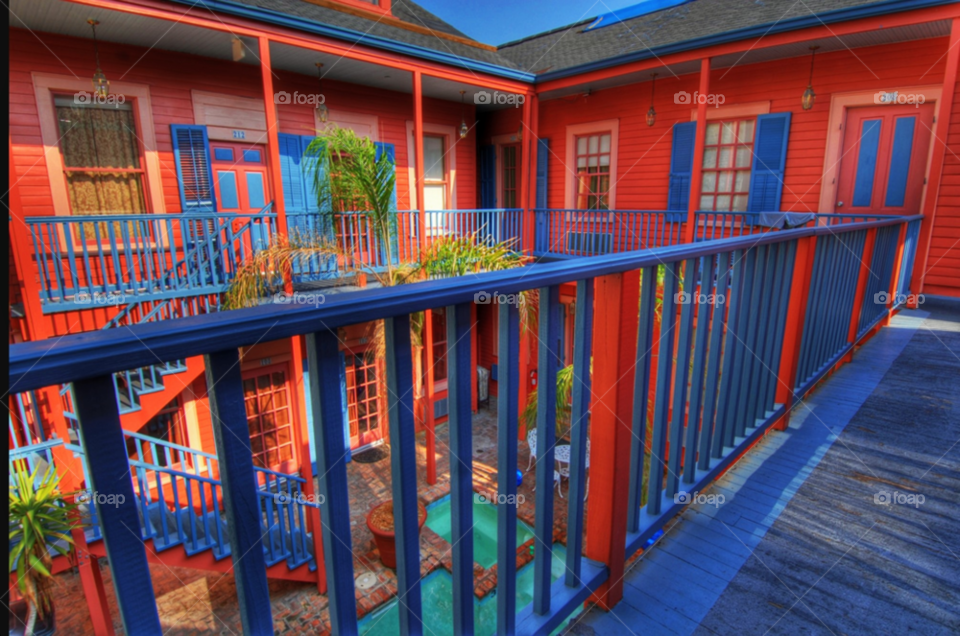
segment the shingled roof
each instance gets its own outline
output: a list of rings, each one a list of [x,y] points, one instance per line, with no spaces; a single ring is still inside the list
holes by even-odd
[[[364,17],[355,13],[331,8],[305,0],[230,0],[235,3],[259,8],[357,32],[364,35],[374,36],[438,51],[445,54],[513,69],[517,68],[515,64],[488,46],[477,42],[417,4],[409,0],[393,0],[391,12],[394,18],[419,28],[463,39],[466,43],[428,33],[423,33],[397,26],[385,20]]]
[[[873,4],[892,4],[873,0],[696,0],[684,4],[588,31],[583,29],[595,21],[595,17],[558,29],[501,45],[499,51],[503,57],[515,63],[520,69],[537,74],[559,71],[632,53],[766,24],[781,24],[792,19]]]

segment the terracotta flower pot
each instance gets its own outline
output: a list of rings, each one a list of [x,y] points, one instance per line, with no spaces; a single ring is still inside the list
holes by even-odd
[[[366,518],[367,525],[374,537],[383,565],[392,569],[396,569],[396,546],[392,512],[393,502],[389,501],[377,505],[369,512]],[[427,517],[427,509],[422,503],[418,502],[419,519],[418,530],[424,525]]]

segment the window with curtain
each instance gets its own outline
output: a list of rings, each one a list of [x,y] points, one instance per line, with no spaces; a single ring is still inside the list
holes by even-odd
[[[513,208],[517,206],[518,196],[518,166],[519,144],[513,144],[502,147],[502,173],[501,178],[503,207],[509,208]]]
[[[57,96],[55,100],[65,178],[72,214],[82,215],[105,214],[138,214],[147,212],[144,189],[145,179],[132,104],[128,102],[112,105],[77,104],[73,97]]]
[[[445,155],[445,138],[441,136],[435,136],[425,135],[423,140],[424,146],[424,178],[425,206],[427,210],[442,210],[447,209],[447,175]]]
[[[611,133],[607,132],[576,137],[577,193],[576,209],[604,210],[609,209],[610,175],[611,157]]]
[[[741,212],[746,211],[749,195],[755,123],[753,119],[714,122],[707,124],[703,161],[703,170],[700,209],[706,211],[726,211]]]

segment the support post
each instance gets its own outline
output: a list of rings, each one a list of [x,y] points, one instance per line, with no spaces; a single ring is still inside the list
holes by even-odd
[[[413,76],[414,122],[415,174],[415,188],[419,218],[419,227],[421,255],[427,247],[425,195],[424,182],[423,99],[422,94],[422,72],[414,70]]]
[[[434,336],[433,331],[432,310],[427,309],[424,315],[424,356],[426,371],[426,388],[423,402],[425,426],[426,450],[426,480],[428,485],[435,485],[437,481],[436,454],[436,438],[434,408],[434,375],[433,346]]]
[[[310,382],[309,397],[313,418],[315,453],[317,459],[318,489],[321,496],[320,511],[324,524],[322,535],[328,602],[332,632],[346,636],[355,636],[358,632],[356,605],[354,591],[354,577],[347,474],[345,458],[349,450],[344,439],[340,374],[339,340],[333,331],[324,330],[307,336],[307,351]]]
[[[877,228],[870,228],[867,233],[860,263],[860,268],[850,321],[848,333],[848,343],[852,344],[856,342],[857,333],[862,312],[864,297],[870,276],[875,276],[870,267],[877,237]],[[837,367],[844,363],[850,363],[853,358],[853,347],[848,354],[838,363]]]
[[[775,402],[785,406],[784,416],[772,427],[783,432],[788,426],[792,407],[796,397],[794,392],[806,315],[806,311],[810,290],[816,243],[816,235],[799,239],[796,251],[787,310],[787,319],[781,353]]]
[[[897,297],[899,293],[901,267],[902,267],[908,228],[908,223],[904,222],[900,226],[898,234],[896,254],[890,280],[889,293],[890,299],[888,302],[889,311],[882,321],[882,326],[889,326],[894,314],[893,309],[894,304],[900,300]]]
[[[947,137],[949,133],[957,76],[960,71],[960,18],[953,18],[950,38],[947,45],[945,70],[941,97],[937,105],[936,126],[937,134],[933,135],[929,171],[929,180],[923,203],[923,219],[920,230],[910,289],[913,299],[907,306],[914,310],[917,306],[917,296],[923,293],[938,200],[943,176]]]
[[[261,516],[246,414],[238,349],[229,349],[204,356],[211,417],[222,487],[223,503],[235,577],[241,622],[246,635],[273,634],[273,626],[262,539]]]
[[[591,599],[607,611],[619,602],[623,595],[629,479],[632,431],[631,427],[638,327],[640,271],[633,271],[595,278],[593,334],[593,372],[590,410],[592,417],[589,435],[591,442],[589,497],[587,513],[586,557],[607,564],[610,572],[607,582],[597,590]]]
[[[94,498],[125,634],[161,634],[162,630],[156,604],[145,544],[141,537],[141,525],[130,473],[129,461],[121,423],[112,374],[74,383],[75,391],[74,404],[79,423],[80,435],[88,466],[91,492],[114,495],[114,500],[121,503],[100,505],[98,496]]]
[[[472,635],[474,630],[473,525],[473,449],[471,395],[472,376],[471,309],[476,306],[471,302],[446,307],[447,351],[449,382],[449,433],[450,437],[451,545],[453,568],[453,627],[455,636]]]
[[[519,369],[520,329],[518,306],[505,303],[494,306],[499,313],[498,363],[499,367],[497,404],[498,408],[498,493],[501,497],[496,503],[498,511],[498,521],[497,633],[506,636],[514,636],[516,628],[516,546],[517,486],[516,480],[518,447],[517,443],[519,415],[518,389],[520,384]]]
[[[89,552],[84,531],[81,526],[77,525],[71,529],[71,535],[74,541],[74,550],[76,555],[83,593],[86,599],[93,629],[95,636],[114,636],[115,632],[104,585],[97,557]],[[74,514],[75,520],[79,522],[79,514],[75,509]]]
[[[277,230],[280,235],[287,236],[288,230],[283,195],[281,163],[279,149],[279,126],[274,97],[273,74],[270,55],[269,39],[265,37],[259,37],[259,53],[265,114],[267,130],[267,159],[269,174],[269,192],[274,205],[274,211],[277,215]]]
[[[709,93],[710,87],[710,70],[711,58],[702,58],[699,82],[699,98],[697,102],[697,119],[693,165],[688,206],[688,216],[684,242],[689,243],[694,242],[696,229],[696,213],[699,207],[701,189],[703,156],[705,145],[707,102],[706,97]]]
[[[385,319],[386,360],[387,366],[388,414],[391,449],[391,472],[397,567],[397,590],[400,633],[404,636],[423,633],[421,589],[420,584],[419,517],[417,490],[415,422],[413,410],[411,344],[409,315],[402,315]]]

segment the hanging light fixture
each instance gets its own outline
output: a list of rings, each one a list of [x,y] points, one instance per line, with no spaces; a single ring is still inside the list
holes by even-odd
[[[810,47],[811,53],[810,75],[808,85],[802,96],[802,108],[805,110],[810,110],[813,106],[815,101],[816,95],[812,87],[812,81],[814,66],[814,59],[815,53],[820,47],[815,45]]]
[[[650,107],[646,115],[646,121],[647,125],[652,127],[655,123],[656,119],[656,112],[654,107],[655,83],[655,78],[657,77],[657,73],[652,73],[651,98],[651,102]]]
[[[98,99],[102,100],[106,98],[109,92],[109,82],[101,69],[99,60],[98,43],[96,35],[96,27],[100,22],[92,18],[86,21],[91,25],[93,36],[95,49],[96,69],[92,79],[94,90],[94,94]]]
[[[329,115],[329,110],[325,103],[325,97],[323,96],[322,85],[322,69],[324,65],[323,63],[316,63],[318,70],[318,91],[320,98],[315,109],[317,117],[321,123],[327,123]]]
[[[459,136],[462,140],[468,135],[469,129],[465,121],[464,110],[464,98],[465,90],[460,90],[461,98],[461,124],[459,128]]]

